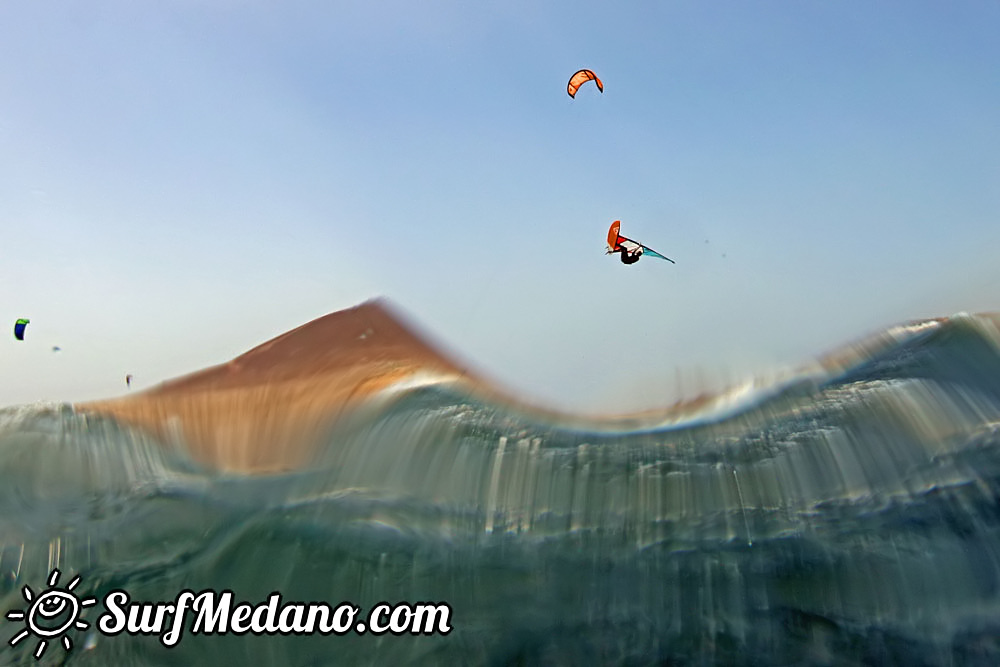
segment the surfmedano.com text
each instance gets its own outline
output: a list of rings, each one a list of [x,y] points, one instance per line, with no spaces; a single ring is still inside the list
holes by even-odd
[[[234,592],[208,590],[198,593],[188,590],[181,591],[173,602],[132,602],[128,593],[122,590],[113,590],[104,597],[105,611],[98,620],[98,627],[102,634],[113,636],[124,632],[128,634],[158,635],[163,646],[172,647],[181,641],[187,618],[193,617],[192,634],[215,635],[275,635],[343,635],[349,633],[382,635],[389,632],[394,635],[447,634],[451,631],[451,606],[445,603],[378,603],[363,617],[361,608],[348,602],[334,606],[321,602],[282,602],[281,593],[271,593],[266,600],[255,605],[245,602],[234,603]]]

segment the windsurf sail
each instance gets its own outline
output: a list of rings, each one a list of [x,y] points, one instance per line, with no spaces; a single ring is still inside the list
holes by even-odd
[[[620,232],[620,221],[614,221],[611,226],[608,233],[608,253],[614,253],[624,248],[631,254],[644,254],[663,259],[672,263],[676,264],[675,261],[661,254],[645,245],[621,235]]]
[[[29,324],[30,320],[25,318],[21,318],[16,320],[14,327],[14,335],[17,340],[23,341],[27,324]]]

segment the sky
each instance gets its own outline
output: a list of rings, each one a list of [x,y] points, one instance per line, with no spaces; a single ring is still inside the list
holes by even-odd
[[[0,328],[30,317],[26,341],[0,335],[0,405],[104,398],[125,393],[124,375],[132,372],[137,390],[224,361],[307,321],[378,296],[387,298],[457,356],[532,401],[571,410],[638,410],[796,366],[888,325],[919,318],[1000,309],[1000,3],[995,2],[666,0],[629,2],[297,1],[178,0],[173,2],[0,0]],[[676,260],[675,265],[648,257],[629,267],[603,253],[608,228],[621,219],[623,233]],[[586,66],[603,78],[604,94],[588,84],[572,100],[565,91],[570,74]]]

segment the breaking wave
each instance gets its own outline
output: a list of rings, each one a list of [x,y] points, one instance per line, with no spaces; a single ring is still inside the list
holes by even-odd
[[[273,590],[292,600],[350,601],[367,609],[380,602],[446,602],[452,606],[452,633],[434,636],[189,636],[169,650],[154,637],[104,637],[92,627],[76,636],[72,652],[55,645],[42,659],[77,664],[584,664],[588,663],[811,664],[1000,664],[1000,345],[1000,333],[990,317],[960,316],[887,331],[778,384],[751,393],[736,391],[681,417],[596,421],[544,417],[439,384],[402,388],[342,420],[305,471],[269,476],[222,475],[201,469],[182,452],[107,419],[77,414],[66,405],[23,406],[0,411],[0,612],[23,607],[22,586],[44,584],[52,567],[80,574],[83,588],[97,598],[118,587],[140,600],[171,600],[181,589],[232,589],[241,600],[264,600]],[[2,623],[0,663],[36,664],[29,647],[8,645],[16,624]]]

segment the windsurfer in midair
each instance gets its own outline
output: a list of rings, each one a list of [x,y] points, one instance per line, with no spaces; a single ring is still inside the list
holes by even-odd
[[[623,236],[619,233],[620,229],[620,221],[615,220],[609,230],[607,238],[606,254],[621,253],[620,259],[624,265],[637,263],[643,254],[648,254],[652,257],[658,257],[674,264],[673,260],[638,242]]]

